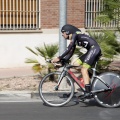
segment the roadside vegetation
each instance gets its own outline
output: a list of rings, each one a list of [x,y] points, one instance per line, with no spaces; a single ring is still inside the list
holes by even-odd
[[[26,47],[28,50],[34,54],[34,58],[26,58],[25,63],[31,64],[33,65],[32,68],[34,71],[34,72],[38,72],[42,75],[44,75],[44,73],[49,72],[52,70],[54,70],[54,66],[50,63],[47,63],[46,60],[48,59],[52,59],[58,52],[58,44],[50,44],[48,45],[44,43],[44,46],[43,47],[39,46],[40,47],[35,47],[34,51],[32,48],[28,47]]]
[[[100,46],[102,50],[103,58],[104,59],[99,62],[98,68],[102,70],[108,70],[108,68],[111,62],[113,62],[114,57],[119,55],[120,57],[120,39],[119,42],[116,40],[116,33],[119,34],[120,34],[120,0],[103,0],[103,6],[101,6],[103,9],[99,15],[98,15],[96,20],[100,22],[101,25],[102,23],[103,28],[102,30],[91,32],[93,31],[89,31],[89,33],[92,37],[96,39]],[[109,28],[106,26],[110,24],[115,23],[116,25],[117,26],[113,28]]]
[[[102,52],[102,56],[100,62],[99,60],[98,69],[101,70],[107,70],[109,66],[110,63],[114,61],[113,60],[115,56],[115,55],[119,55],[120,53],[120,44],[116,39],[116,35],[115,37],[114,31],[104,30],[103,31],[97,32],[89,32],[90,36],[91,36],[97,41],[101,48]]]

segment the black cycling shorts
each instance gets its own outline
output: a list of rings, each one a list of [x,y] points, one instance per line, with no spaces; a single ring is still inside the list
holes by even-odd
[[[82,62],[82,64],[88,68],[92,66],[97,60],[98,58],[101,54],[101,50],[99,46],[91,46],[91,48],[84,54],[80,57],[80,59]]]

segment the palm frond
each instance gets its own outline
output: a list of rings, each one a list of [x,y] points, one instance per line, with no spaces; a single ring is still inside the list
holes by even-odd
[[[39,62],[35,59],[31,58],[27,58],[25,61],[25,63],[37,63]]]
[[[29,47],[25,47],[34,54],[38,56],[38,54],[33,50]]]
[[[46,45],[45,43],[44,46],[46,51],[47,57],[51,59],[52,58],[53,58],[58,51],[58,44]]]
[[[32,68],[35,72],[41,72],[42,70],[47,68],[48,69],[54,69],[52,65],[50,64],[46,65],[48,66],[43,66],[43,63],[42,65],[43,61],[42,62],[41,64],[39,60],[36,59],[39,57],[39,55],[45,58],[46,61],[47,58],[51,58],[50,59],[54,57],[58,51],[58,44],[54,44],[50,45],[52,44],[46,45],[45,42],[43,47],[39,46],[41,47],[35,47],[35,48],[37,52],[33,51],[31,48],[27,47],[26,48],[36,55],[37,55],[37,58],[35,59],[29,58],[26,59],[25,63],[33,63],[34,64]],[[40,60],[42,60],[41,58]]]
[[[35,73],[42,71],[42,66],[39,64],[34,64],[32,68],[34,72],[37,72]]]
[[[46,54],[47,56],[46,51],[43,47],[36,47],[36,51],[37,50],[39,55],[40,55],[46,59]]]

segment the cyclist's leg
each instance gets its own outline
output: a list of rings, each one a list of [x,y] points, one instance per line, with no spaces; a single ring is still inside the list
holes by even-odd
[[[89,51],[85,54],[82,67],[81,71],[82,73],[85,84],[89,84],[90,82],[89,74],[88,73],[88,69],[94,64],[94,60],[95,62],[96,60],[101,52],[101,51],[99,47],[100,46],[92,46]]]
[[[72,65],[79,66],[82,64],[82,61],[80,61],[78,56],[75,55],[74,54],[70,60],[70,64]],[[75,75],[79,80],[80,76],[81,78],[80,67],[76,68],[73,69],[73,68],[70,69]],[[79,89],[80,92],[81,91],[78,85],[77,87],[77,84],[73,84],[75,85],[75,89],[74,96],[72,97],[77,97],[75,96],[79,94],[77,94]],[[64,94],[64,96],[69,97],[71,95],[69,94]],[[65,58],[66,60],[66,57]],[[74,82],[74,81],[73,80],[73,82]]]
[[[80,78],[81,76],[81,74],[80,69],[82,68],[80,68],[82,64],[82,62],[79,58],[78,56],[73,56],[71,60],[71,63],[69,64],[77,66],[79,66],[73,69],[72,67],[71,70],[76,76],[76,77]]]
[[[80,59],[83,63],[82,64],[81,73],[84,81],[85,87],[85,91],[86,89],[86,85],[89,85],[90,81],[89,83],[90,80],[88,72],[88,70],[90,67],[90,65],[84,62],[87,57],[89,53],[89,50],[88,52],[80,57]],[[88,90],[87,89],[87,91],[88,91]]]
[[[85,95],[86,97],[86,93],[90,93],[91,90],[90,79],[88,72],[88,70],[94,63],[94,62],[97,58],[100,53],[100,49],[98,47],[94,46],[92,47],[91,48],[84,56],[83,63],[81,70],[81,71],[85,85],[85,89],[86,91]]]

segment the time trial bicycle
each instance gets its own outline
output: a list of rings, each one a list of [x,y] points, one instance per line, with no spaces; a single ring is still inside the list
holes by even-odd
[[[76,85],[73,83],[77,83],[82,92],[85,92],[84,84],[81,80],[77,78],[73,72],[72,73],[71,68],[79,67],[77,66],[71,65],[67,62],[63,60],[62,63],[64,63],[64,65],[62,71],[57,71],[49,73],[43,77],[44,78],[40,81],[39,88],[39,95],[43,102],[50,106],[62,106],[70,102],[70,101],[73,97],[74,94],[77,90]],[[98,59],[95,63],[93,68],[91,68],[92,72],[91,81],[91,94],[93,97],[101,106],[106,107],[110,107],[112,108],[120,106],[120,75],[113,72],[106,72],[99,74],[97,74],[97,69],[96,71],[98,61]],[[69,94],[67,97],[64,95]]]

